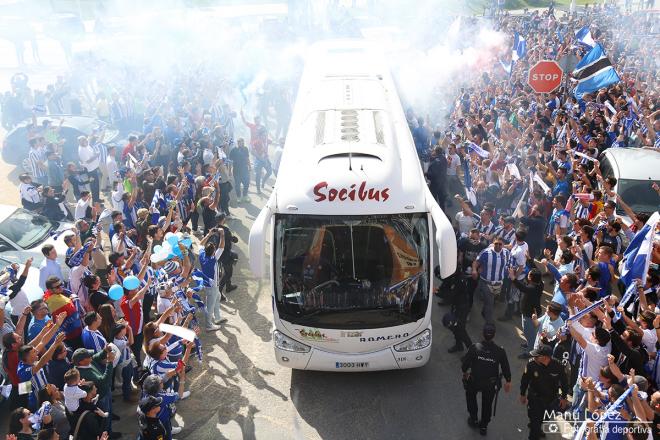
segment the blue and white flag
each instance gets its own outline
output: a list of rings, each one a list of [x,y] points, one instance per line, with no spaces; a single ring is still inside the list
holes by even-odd
[[[501,60],[500,59],[500,64],[504,71],[510,76],[512,72],[513,64],[513,60],[507,63]]]
[[[572,77],[579,82],[574,92],[576,98],[581,99],[584,94],[596,91],[602,88],[621,81],[613,66],[600,44],[597,44],[577,65],[575,69],[572,73]]]
[[[489,152],[483,149],[479,146],[473,142],[469,142],[467,147],[469,152],[473,152],[483,158],[488,158],[490,154]]]
[[[516,32],[514,36],[514,41],[512,49],[512,63],[524,57],[526,53],[526,41],[524,37],[517,32]]]
[[[641,279],[644,284],[646,281],[646,276],[649,268],[655,232],[660,216],[660,214],[657,210],[651,217],[641,230],[636,233],[625,252],[622,259],[621,280],[627,287],[631,285],[635,279]]]
[[[575,32],[575,37],[578,43],[590,49],[594,47],[596,44],[595,40],[593,39],[590,31],[589,26],[585,26]]]
[[[211,287],[211,281],[200,269],[195,269],[191,274],[191,279],[196,282],[196,286],[189,287],[197,292],[204,288]]]
[[[469,158],[466,157],[462,162],[462,164],[464,175],[464,182],[466,197],[470,203],[474,206],[477,204],[475,191],[472,187],[472,179],[470,171],[470,167]]]

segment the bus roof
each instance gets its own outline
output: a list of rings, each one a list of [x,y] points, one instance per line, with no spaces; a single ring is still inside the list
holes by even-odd
[[[382,58],[363,43],[347,42],[338,45],[335,41],[331,46],[318,45],[305,67],[278,174],[273,208],[276,213],[342,215],[378,214],[428,211],[424,191],[426,185],[413,142],[392,78]]]

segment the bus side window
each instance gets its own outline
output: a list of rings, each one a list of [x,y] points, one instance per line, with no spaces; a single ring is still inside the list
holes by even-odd
[[[603,176],[605,178],[612,176],[614,176],[613,171],[613,169],[610,163],[609,159],[605,158],[604,157],[600,164],[600,169]]]

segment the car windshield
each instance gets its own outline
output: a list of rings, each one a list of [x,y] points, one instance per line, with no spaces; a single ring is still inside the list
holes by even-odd
[[[58,225],[45,217],[19,208],[7,218],[0,223],[0,234],[23,249],[29,249],[34,247],[49,237],[50,231],[57,229]]]
[[[414,322],[424,317],[427,308],[429,295],[429,234],[426,214],[345,216],[278,215],[276,219],[275,254],[275,290],[278,312],[283,320],[297,324],[322,328],[359,329],[389,327]]]
[[[652,187],[653,181],[645,180],[641,180],[619,179],[617,187],[617,191],[627,205],[635,212],[653,213],[657,210],[659,205],[657,192]],[[619,207],[616,214],[625,215],[625,212]]]

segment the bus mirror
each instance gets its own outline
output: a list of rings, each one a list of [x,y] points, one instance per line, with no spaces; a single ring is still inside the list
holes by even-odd
[[[438,247],[438,254],[441,278],[446,278],[451,275],[456,271],[457,259],[457,248],[454,230],[451,224],[427,188],[425,192],[426,204],[431,214],[435,228],[435,233],[436,243]]]
[[[267,275],[265,270],[266,266],[265,256],[267,254],[265,249],[269,227],[273,212],[270,208],[270,199],[255,220],[250,231],[248,247],[249,251],[249,260],[250,268],[255,277],[262,278]]]

